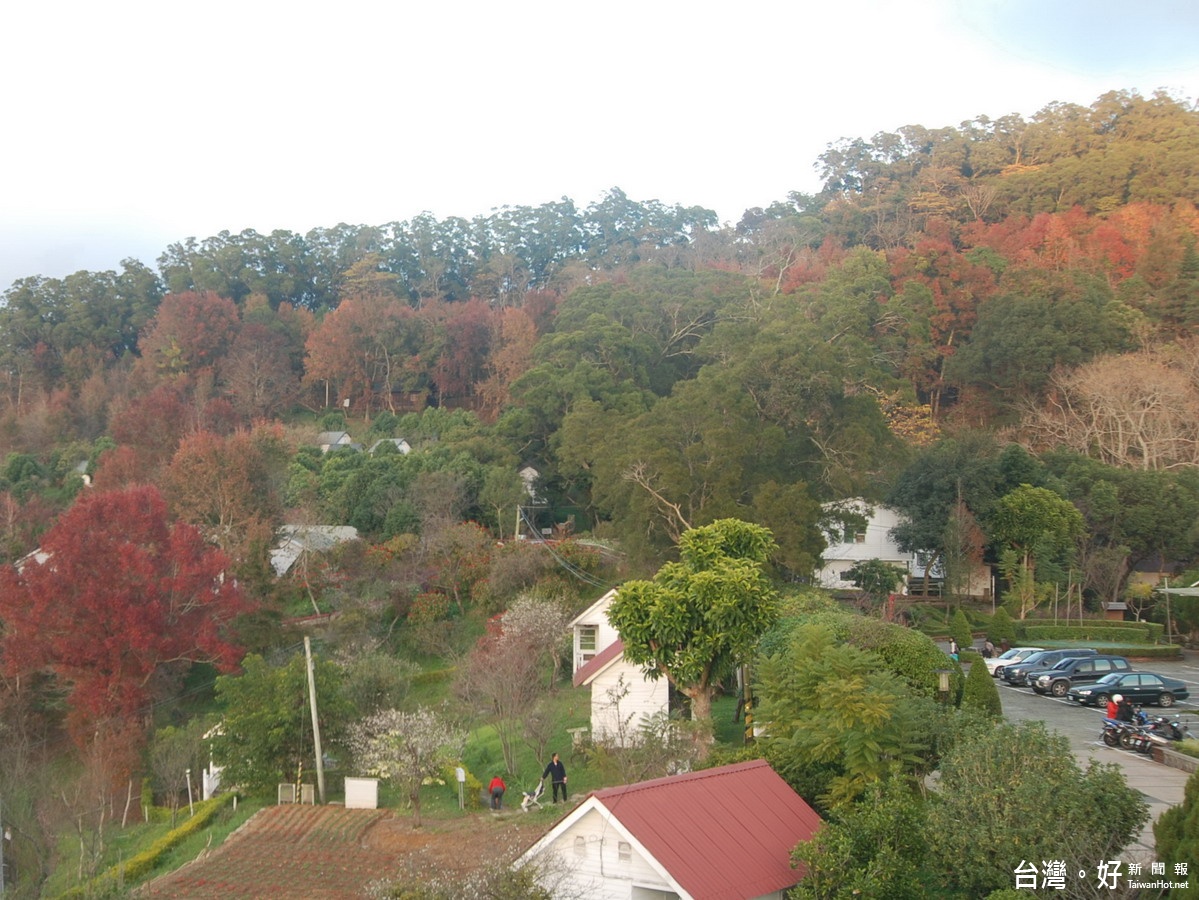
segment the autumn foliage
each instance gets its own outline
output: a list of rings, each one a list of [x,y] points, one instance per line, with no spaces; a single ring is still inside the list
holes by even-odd
[[[4,628],[1,646],[3,667],[11,676],[49,670],[69,689],[70,725],[78,739],[90,734],[99,721],[133,716],[153,698],[156,677],[188,663],[206,661],[228,671],[239,661],[239,649],[230,639],[229,624],[248,607],[237,585],[223,577],[227,563],[225,555],[205,544],[195,527],[168,522],[165,500],[154,487],[135,487],[120,491],[86,494],[44,535],[39,556],[0,570],[0,615]]]

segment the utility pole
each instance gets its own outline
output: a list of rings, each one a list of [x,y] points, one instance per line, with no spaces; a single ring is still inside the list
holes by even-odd
[[[310,638],[306,635],[304,640],[310,704],[314,738],[314,744],[319,798],[322,805],[326,803],[323,758],[317,709],[317,700],[315,684],[313,657],[312,659]]]

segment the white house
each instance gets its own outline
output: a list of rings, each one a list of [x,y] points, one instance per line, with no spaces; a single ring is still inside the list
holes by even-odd
[[[820,586],[834,590],[856,590],[855,584],[845,579],[844,574],[858,562],[876,559],[899,567],[908,573],[908,583],[912,592],[920,594],[927,564],[933,554],[929,552],[904,552],[891,535],[892,530],[904,520],[899,511],[883,506],[872,505],[863,500],[855,499],[838,505],[863,515],[867,521],[864,527],[848,525],[832,536],[829,545],[823,554],[824,566],[815,573]],[[964,589],[970,596],[989,599],[993,592],[993,577],[989,567],[980,563],[973,567]],[[943,574],[938,563],[928,572],[939,592]],[[907,594],[909,586],[901,590]]]
[[[836,590],[854,590],[855,586],[844,577],[845,573],[859,562],[875,559],[898,566],[912,574],[916,566],[915,554],[902,551],[891,535],[891,531],[903,520],[898,512],[887,507],[872,506],[864,501],[855,499],[841,505],[866,517],[865,527],[849,525],[831,537],[829,545],[822,555],[824,566],[815,573],[820,586]]]
[[[630,663],[623,657],[623,647],[618,633],[608,620],[607,611],[617,593],[613,588],[572,621],[573,639],[573,684],[577,687],[591,687],[591,732],[593,739],[608,740],[623,744],[626,737],[636,734],[643,721],[660,713],[669,712],[669,685],[665,678],[652,680],[645,677],[641,666]]]
[[[516,861],[517,867],[534,862],[544,887],[555,896],[627,900],[782,900],[785,891],[799,882],[805,872],[790,865],[790,853],[797,843],[810,839],[822,825],[818,814],[762,759],[593,792]]]

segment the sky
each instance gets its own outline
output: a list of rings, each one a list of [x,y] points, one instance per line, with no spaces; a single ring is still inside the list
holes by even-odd
[[[916,125],[950,127],[979,116],[1031,115],[1053,101],[1089,105],[1108,90],[1166,91],[1187,103],[1199,99],[1199,4],[1186,0],[846,0],[836,3],[801,0],[607,0],[603,3],[530,0],[212,1],[200,5],[141,0],[4,3],[0,23],[0,292],[22,277],[115,269],[130,257],[151,266],[170,243],[251,228],[262,233],[409,220],[420,213],[471,218],[503,206],[534,206],[568,197],[584,208],[615,186],[636,200],[707,207],[734,224],[745,210],[820,188],[814,164],[831,142]]]

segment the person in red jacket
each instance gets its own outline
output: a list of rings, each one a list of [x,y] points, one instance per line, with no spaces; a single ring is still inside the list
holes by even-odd
[[[498,810],[502,808],[502,798],[506,788],[505,781],[497,774],[492,780],[489,787],[489,791],[491,800],[491,810]]]
[[[1122,695],[1116,694],[1109,698],[1106,709],[1106,717],[1112,720],[1116,720],[1119,709],[1118,704],[1123,700]]]

